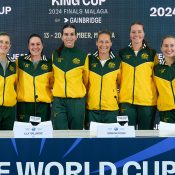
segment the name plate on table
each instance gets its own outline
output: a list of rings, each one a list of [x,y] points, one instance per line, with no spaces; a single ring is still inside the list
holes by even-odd
[[[135,137],[135,131],[134,126],[122,126],[118,124],[112,124],[110,125],[102,125],[98,126],[97,131],[97,137],[102,138],[110,138],[123,137],[127,138],[125,137]]]
[[[35,126],[34,127],[31,123],[19,122],[15,121],[13,129],[15,139],[16,138],[52,138],[53,136],[53,129],[51,121],[42,122]]]

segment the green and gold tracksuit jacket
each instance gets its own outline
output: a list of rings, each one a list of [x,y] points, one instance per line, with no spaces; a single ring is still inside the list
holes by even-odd
[[[118,110],[118,93],[117,89],[118,87],[117,85],[120,80],[120,62],[121,64],[120,58],[114,56],[114,55],[111,51],[110,53],[110,57],[106,62],[102,68],[102,66],[98,56],[98,50],[97,52],[89,56],[89,80],[88,84],[87,103],[87,109],[90,110],[110,110],[108,111]]]
[[[15,105],[17,100],[16,97],[16,92],[15,87],[16,89],[17,75],[17,69],[15,60],[13,60],[9,58],[7,58],[8,60],[8,64],[7,68],[4,75],[4,71],[3,68],[0,63],[0,106],[4,106],[11,107]]]
[[[120,88],[119,101],[121,103],[128,103],[138,105],[149,106],[153,106],[157,104],[157,94],[155,84],[153,78],[153,68],[155,64],[158,64],[158,58],[155,50],[148,48],[144,43],[142,49],[140,49],[137,55],[138,56],[136,56],[132,47],[132,43],[127,47],[119,51],[119,55],[120,55],[122,61],[121,66],[122,72]]]
[[[77,47],[72,48],[68,48],[64,47],[61,52],[61,56],[58,56],[58,52],[57,50],[53,52],[52,56],[53,64],[54,77],[53,94],[54,97],[69,98],[81,98],[85,96],[86,92],[86,87],[88,79],[88,56],[84,53],[76,48]]]
[[[175,109],[175,64],[174,62],[171,66],[158,64],[155,68],[154,73],[154,77],[156,85],[158,91],[158,95],[157,106],[159,111],[166,111],[170,110]]]
[[[18,102],[36,102],[34,101],[39,102],[51,103],[52,99],[52,93],[53,77],[52,64],[52,60],[47,58],[43,55],[36,68],[34,68],[33,61],[32,63],[30,55],[23,57],[19,57],[18,62],[18,75],[17,94],[17,98]]]

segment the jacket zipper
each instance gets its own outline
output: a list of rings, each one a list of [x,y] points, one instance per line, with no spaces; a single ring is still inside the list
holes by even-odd
[[[171,75],[172,71],[171,66],[170,69],[170,79],[171,83],[170,81],[172,92],[174,99],[174,105],[175,103],[175,97],[173,88],[172,81],[172,73]]]
[[[101,83],[100,94],[100,98],[99,107],[101,111],[101,105],[102,93],[102,86],[103,82],[102,84],[103,80],[103,75],[101,78]]]
[[[65,96],[67,99],[67,83],[66,76],[66,72],[64,73],[65,83]]]
[[[3,96],[2,107],[4,104],[4,99],[5,91],[6,79],[6,75],[7,67],[4,73],[4,81],[3,92]]]
[[[132,105],[134,102],[134,96],[135,84],[135,70],[136,68],[134,66],[134,70],[133,81],[133,86],[132,99]]]
[[[4,77],[4,81],[3,92],[3,96],[2,107],[4,103],[5,88],[6,80],[6,77]]]
[[[36,105],[36,97],[37,99],[36,95],[36,91],[35,78],[35,69],[33,64],[33,79],[34,93],[34,99],[35,107],[34,111],[35,117],[37,112]],[[38,66],[38,65],[37,64],[37,66]],[[36,69],[37,69],[37,68],[36,67]]]

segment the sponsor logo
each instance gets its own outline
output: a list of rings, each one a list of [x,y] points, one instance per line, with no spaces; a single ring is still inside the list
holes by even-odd
[[[118,128],[116,127],[115,126],[114,131],[118,131]]]
[[[71,17],[69,18],[64,18],[64,23],[68,23],[66,22],[73,23],[91,23],[89,24],[96,23],[102,23],[102,17],[73,17],[75,18]]]
[[[33,131],[35,131],[37,129],[33,127],[32,130]]]

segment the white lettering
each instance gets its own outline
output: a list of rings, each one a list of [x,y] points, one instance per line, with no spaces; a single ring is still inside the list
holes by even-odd
[[[175,174],[175,162],[173,161],[163,161],[162,164],[162,175],[164,175]],[[171,170],[170,168],[171,166]]]
[[[10,162],[0,162],[0,175],[6,174],[10,174],[10,171],[9,170],[1,169],[2,167],[7,166],[9,167],[10,166]]]
[[[84,167],[85,165],[84,170],[84,175],[90,175],[90,162],[85,162]]]
[[[111,175],[117,175],[117,169],[115,165],[116,164],[114,164],[110,162],[100,162],[99,167],[100,170],[100,174],[98,175],[105,175],[105,167],[107,166],[111,168]]]
[[[58,162],[51,162],[47,164],[45,168],[45,173],[46,175],[50,175],[50,170],[52,166],[56,166],[58,168],[59,172],[58,174],[60,175],[64,175],[64,169],[62,165]]]
[[[38,169],[37,174],[35,170],[35,166],[34,162],[26,162],[25,171],[25,173],[22,172],[24,172],[22,167],[22,163],[20,162],[16,162],[17,167],[17,171],[19,175],[24,175],[22,174],[29,175],[27,174],[36,175],[42,175],[44,162],[39,162]],[[30,172],[32,173],[29,173]]]
[[[5,6],[1,8],[0,15],[4,14],[8,14],[11,10],[11,7],[7,6]]]
[[[99,5],[103,5],[101,4],[107,0],[83,0],[82,3],[83,1],[83,5],[87,6],[91,5],[95,6]]]
[[[154,175],[159,175],[160,174],[159,171],[159,161],[155,161],[155,162]]]
[[[67,5],[69,6],[74,5],[72,6],[80,5],[80,0],[52,0],[52,6],[57,5],[57,6],[62,5]]]
[[[102,18],[100,17],[86,17],[72,18],[71,16],[70,21],[70,23],[102,23]]]
[[[141,170],[141,165],[140,167],[139,163],[133,161],[129,161],[131,162],[128,162],[124,165],[123,170],[123,174],[125,175],[129,175],[128,170],[130,166],[134,166],[137,170]],[[137,173],[136,175],[141,175],[141,173]]]
[[[143,161],[143,171],[142,169],[143,175],[148,175],[148,162],[147,161]]]
[[[78,38],[88,38],[92,39],[92,36],[90,32],[78,32],[77,35]]]
[[[82,165],[80,163],[76,162],[67,162],[66,165],[66,175],[75,175],[79,174],[82,170]],[[73,168],[75,170],[72,170],[72,166]]]

